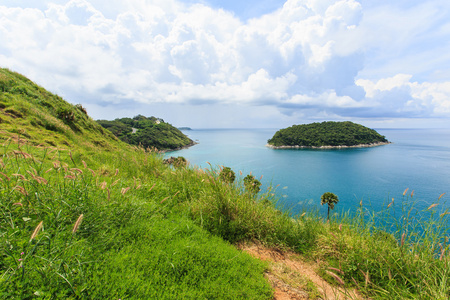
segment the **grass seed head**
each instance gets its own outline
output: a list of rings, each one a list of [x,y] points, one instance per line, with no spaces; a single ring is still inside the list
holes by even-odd
[[[100,186],[100,187],[103,191],[107,186],[107,185],[106,181],[103,181]]]
[[[393,197],[391,203],[386,207],[388,208],[393,205],[394,201],[394,199]]]
[[[440,215],[441,218],[448,214],[450,214],[450,211],[449,213],[448,208],[445,212]]]
[[[12,176],[17,177],[19,177],[21,180],[28,181],[25,177],[24,175],[20,174],[12,174]]]
[[[34,239],[42,228],[43,226],[43,221],[41,221],[36,227],[33,232],[30,238],[30,242]]]
[[[17,186],[13,189],[19,192],[25,196],[28,196],[28,192],[25,190],[26,189],[20,186]]]
[[[332,272],[327,270],[326,273],[333,277],[341,286],[344,286],[344,281],[336,274]]]
[[[407,192],[409,189],[410,188],[406,188],[403,193],[403,196],[405,196]]]
[[[5,174],[1,172],[0,171],[0,175],[4,176],[8,182],[9,180],[10,182],[10,178]]]
[[[403,247],[405,240],[406,235],[404,232],[401,237],[401,247]]]
[[[437,203],[431,205],[426,209],[429,210],[437,206],[439,204]]]
[[[80,225],[81,225],[82,220],[84,216],[82,213],[78,218],[74,225],[73,229],[72,230],[73,235],[77,230],[78,230]]]

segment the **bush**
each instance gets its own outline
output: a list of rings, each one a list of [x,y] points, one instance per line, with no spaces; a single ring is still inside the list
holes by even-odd
[[[75,119],[74,113],[71,109],[67,108],[58,108],[56,113],[58,118],[68,123],[73,122]]]
[[[255,176],[248,174],[244,179],[244,186],[247,191],[252,194],[257,194],[260,190],[261,182],[253,177]]]
[[[232,169],[228,167],[224,167],[221,171],[219,175],[219,179],[224,182],[230,184],[232,184],[233,183],[235,179],[235,175],[234,171],[230,170]]]
[[[181,157],[171,157],[167,159],[164,159],[163,163],[168,164],[172,165],[177,168],[182,167],[183,167],[187,166],[188,162],[187,161],[184,157],[180,156]]]

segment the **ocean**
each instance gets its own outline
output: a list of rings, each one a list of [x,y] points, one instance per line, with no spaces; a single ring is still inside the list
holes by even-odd
[[[355,211],[362,201],[363,205],[375,211],[383,210],[393,199],[398,203],[405,201],[414,201],[417,209],[424,210],[432,204],[437,203],[440,195],[444,194],[439,201],[439,211],[449,208],[450,184],[450,129],[375,129],[393,144],[369,148],[325,149],[291,149],[275,150],[264,146],[278,129],[195,129],[182,131],[199,144],[187,149],[166,153],[165,156],[183,156],[193,165],[203,168],[210,168],[208,162],[215,168],[222,166],[230,167],[238,176],[242,172],[241,178],[250,173],[262,182],[261,192],[266,191],[269,186],[276,187],[275,193],[282,208],[295,214],[312,207],[318,208],[322,213],[326,213],[326,207],[320,207],[320,196],[327,191],[337,195],[339,199],[336,209],[347,211]]]

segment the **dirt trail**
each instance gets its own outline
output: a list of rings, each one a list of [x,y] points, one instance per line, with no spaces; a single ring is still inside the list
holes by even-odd
[[[266,248],[260,245],[251,244],[253,245],[240,245],[239,248],[255,257],[269,262],[270,266],[266,276],[271,283],[275,290],[274,295],[274,300],[303,299],[322,299],[326,300],[365,299],[354,289],[346,289],[331,285],[320,277],[317,273],[318,268],[318,264],[303,261],[297,254],[289,252],[283,252],[278,250]]]

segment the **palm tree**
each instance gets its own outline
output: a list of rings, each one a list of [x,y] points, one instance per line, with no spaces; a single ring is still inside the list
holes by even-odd
[[[334,194],[330,192],[325,192],[321,197],[321,205],[326,204],[328,204],[328,212],[327,219],[329,220],[330,209],[334,209],[334,205],[339,201],[338,197]]]

